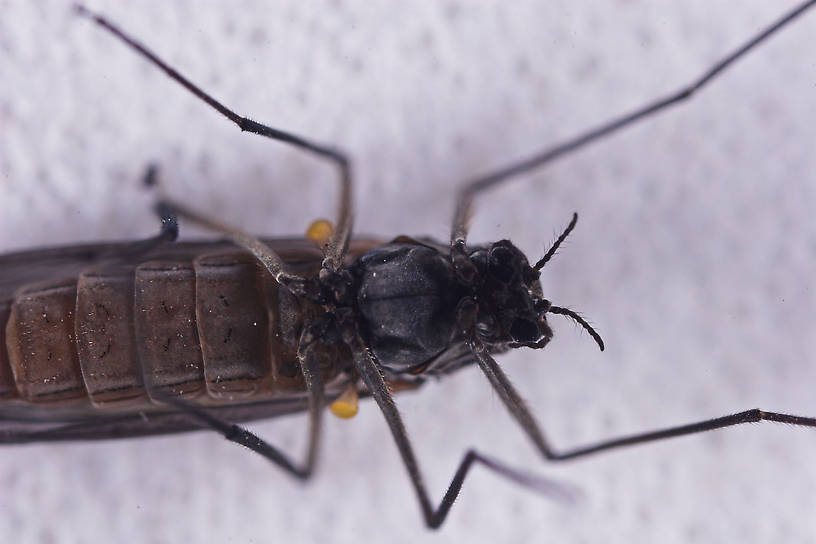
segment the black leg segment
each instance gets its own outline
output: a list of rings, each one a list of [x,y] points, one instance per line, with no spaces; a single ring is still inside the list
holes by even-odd
[[[330,160],[336,164],[340,175],[340,201],[338,207],[338,218],[335,230],[328,244],[324,261],[324,266],[336,271],[340,267],[351,235],[353,217],[352,208],[352,186],[350,161],[345,154],[331,147],[313,142],[306,138],[262,124],[237,114],[207,93],[165,62],[149,49],[104,18],[92,12],[80,4],[74,4],[76,13],[93,21],[120,40],[198,98],[222,115],[234,123],[243,131],[251,132],[271,139],[283,142]]]
[[[816,418],[769,412],[758,409],[753,409],[716,418],[668,428],[611,439],[586,446],[560,452],[550,452],[549,459],[557,461],[568,460],[592,454],[624,447],[688,435],[749,423],[756,423],[762,421],[770,421],[808,427],[816,427]]]
[[[180,398],[152,390],[150,392],[151,397],[180,410],[198,421],[203,427],[212,429],[228,440],[244,446],[257,453],[295,477],[302,480],[308,479],[313,472],[320,443],[322,414],[324,405],[324,387],[320,367],[320,362],[317,356],[318,351],[307,345],[298,354],[308,396],[308,405],[309,423],[307,452],[304,461],[298,465],[277,448],[241,426],[227,422],[213,415],[204,409]]]
[[[463,244],[467,235],[469,219],[472,215],[473,200],[477,195],[490,188],[504,183],[515,176],[528,172],[584,147],[609,135],[689,99],[699,90],[715,79],[753,49],[799,17],[816,4],[816,0],[809,0],[796,7],[720,60],[694,81],[664,98],[659,99],[602,124],[575,137],[521,160],[465,183],[459,193],[452,226],[451,247]]]
[[[541,478],[508,466],[473,450],[469,450],[460,463],[445,494],[437,507],[433,506],[423,482],[422,475],[404,424],[383,376],[380,366],[371,352],[360,343],[354,348],[354,358],[355,366],[361,378],[368,388],[383,414],[389,427],[418,498],[426,524],[431,528],[438,528],[443,523],[459,492],[469,471],[477,462],[497,473],[517,483],[564,501],[570,501],[576,497],[578,491],[570,485]]]

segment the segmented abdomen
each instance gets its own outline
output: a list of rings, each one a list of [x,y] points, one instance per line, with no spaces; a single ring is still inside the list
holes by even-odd
[[[225,243],[169,244],[148,254],[137,263],[123,263],[109,257],[115,245],[88,246],[14,254],[0,257],[0,399],[46,404],[80,402],[133,408],[148,404],[157,392],[194,398],[201,404],[221,404],[252,398],[266,398],[303,390],[296,354],[303,304],[279,285],[248,255]],[[323,256],[309,240],[273,240],[269,242],[300,275],[316,274]],[[358,255],[373,244],[362,244],[353,248]]]

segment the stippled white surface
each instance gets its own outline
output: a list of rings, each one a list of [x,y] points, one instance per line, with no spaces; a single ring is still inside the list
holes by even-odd
[[[518,352],[499,360],[526,396],[555,445],[562,447],[751,408],[814,415],[816,300],[812,278],[816,263],[816,157],[816,54],[813,49],[816,14],[811,14],[753,54],[693,101],[480,199],[472,239],[510,238],[536,259],[577,210],[581,216],[577,230],[542,276],[551,300],[583,311],[604,335],[609,349],[600,355],[589,338],[566,321],[553,320],[558,338],[543,352]],[[128,2],[90,3],[230,106],[259,120],[343,147],[355,160],[358,232],[448,235],[456,183],[546,146],[675,89],[783,12],[790,2],[629,1],[603,3],[345,2],[305,3]],[[321,469],[312,484],[302,487],[260,459],[210,434],[92,444],[40,445],[0,449],[0,539],[10,542],[414,542],[421,537],[446,542],[815,542],[816,433],[766,424],[631,449],[567,465],[541,463],[476,369],[398,399],[434,496],[439,498],[463,452],[469,446],[582,487],[585,497],[578,507],[560,506],[476,469],[440,533],[428,535],[386,427],[372,403],[351,423],[328,419]],[[96,27],[73,16],[64,2],[1,2],[0,8],[0,249],[145,236],[156,232],[148,195],[137,184],[147,162],[158,162],[168,192],[251,231],[299,235],[313,217],[333,212],[332,169],[311,157],[239,132]],[[252,426],[260,435],[295,452],[303,448],[304,417]]]

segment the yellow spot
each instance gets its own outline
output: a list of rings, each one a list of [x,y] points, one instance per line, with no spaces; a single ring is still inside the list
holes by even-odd
[[[331,404],[329,408],[332,414],[342,419],[349,419],[355,416],[358,412],[358,394],[354,384],[350,384],[348,388],[342,393],[340,397]]]
[[[322,219],[317,219],[311,223],[306,232],[306,236],[319,246],[325,246],[328,242],[334,230],[332,225],[328,220]]]

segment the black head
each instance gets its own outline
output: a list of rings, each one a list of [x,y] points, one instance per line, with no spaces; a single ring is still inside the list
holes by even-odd
[[[546,343],[552,336],[552,331],[546,322],[546,313],[550,306],[543,298],[538,272],[532,268],[523,253],[508,240],[502,240],[474,251],[469,255],[478,270],[472,288],[473,298],[478,308],[475,323],[475,332],[479,339],[488,344],[506,344],[535,347],[540,343]]]
[[[469,260],[475,267],[475,274],[470,273],[466,281],[470,283],[474,306],[470,312],[463,313],[463,321],[471,320],[474,334],[481,343],[496,346],[542,348],[552,339],[552,331],[547,322],[546,313],[566,315],[574,320],[587,330],[603,351],[604,347],[602,339],[586,321],[573,311],[553,305],[543,297],[540,281],[540,271],[551,258],[577,222],[577,215],[573,215],[572,221],[541,260],[532,267],[523,253],[508,240],[502,240],[485,247],[474,250],[469,255]]]

